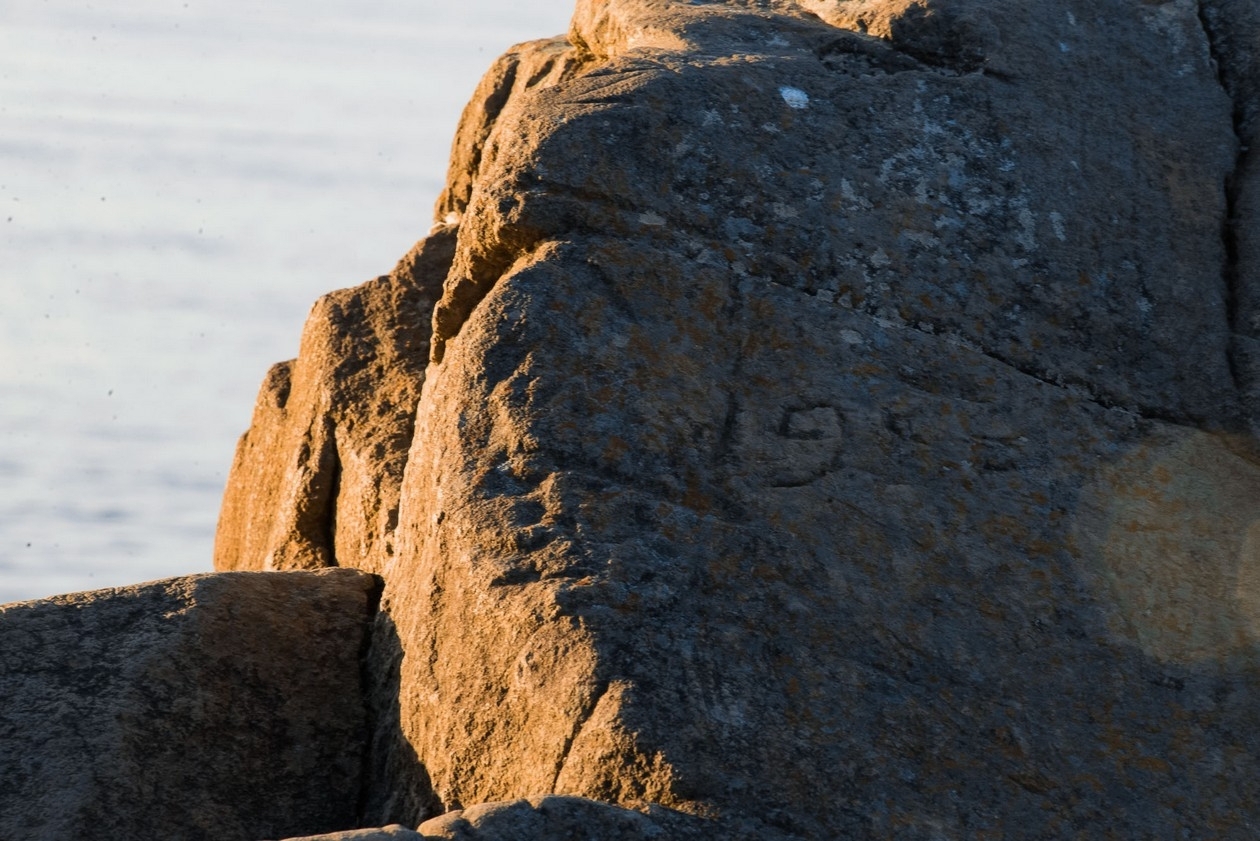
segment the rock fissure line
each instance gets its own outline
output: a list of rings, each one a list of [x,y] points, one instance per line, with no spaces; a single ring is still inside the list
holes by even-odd
[[[332,438],[329,471],[327,498],[323,513],[323,540],[326,547],[328,567],[336,567],[341,565],[337,556],[337,511],[342,479],[342,463],[335,438],[335,433],[329,433]]]
[[[944,330],[933,332],[901,319],[894,321],[882,318],[866,310],[840,306],[849,311],[866,317],[877,323],[911,331],[935,338],[948,340],[977,354],[1046,385],[1065,391],[1094,403],[1105,409],[1125,412],[1149,420],[1158,420],[1181,426],[1199,428],[1192,418],[1148,407],[1123,405],[1100,394],[1087,383],[1066,376],[1056,379],[1048,372],[1015,362],[992,350],[976,344],[972,339]],[[807,297],[818,297],[809,291],[768,279],[771,284]]]
[[[372,660],[372,651],[375,634],[374,630],[380,609],[384,586],[384,580],[375,575],[375,585],[367,591],[367,609],[365,623],[366,630],[360,645],[358,659],[361,685],[365,690],[365,695],[370,695],[366,690],[374,685],[379,678],[377,667]],[[376,751],[380,746],[372,736],[382,725],[381,716],[373,703],[366,703],[365,707],[365,730],[363,768],[372,768],[376,763]],[[361,820],[367,816],[372,798],[378,793],[374,790],[377,784],[371,773],[363,773],[360,777],[356,812]],[[397,697],[392,702],[397,703]]]
[[[1252,337],[1240,311],[1241,289],[1238,224],[1239,176],[1247,164],[1249,149],[1244,133],[1245,112],[1242,100],[1228,78],[1230,58],[1220,44],[1205,0],[1196,0],[1196,16],[1203,33],[1214,67],[1217,82],[1231,102],[1231,125],[1236,145],[1236,155],[1231,171],[1226,174],[1222,187],[1225,200],[1224,216],[1221,227],[1221,236],[1225,257],[1221,271],[1225,289],[1226,317],[1228,326],[1234,334]],[[1243,394],[1249,389],[1248,376],[1239,361],[1237,351],[1232,342],[1228,354],[1229,370],[1237,390]]]
[[[572,751],[573,746],[583,729],[590,720],[601,701],[609,691],[611,682],[606,679],[599,683],[596,690],[575,719],[573,728],[566,738],[556,765],[555,772],[548,791],[557,792],[557,786]]]
[[[981,348],[977,351],[987,358],[991,359],[1039,382],[1069,392],[1074,396],[1081,397],[1109,411],[1118,411],[1133,415],[1146,420],[1156,420],[1184,427],[1199,428],[1192,418],[1150,407],[1124,405],[1097,392],[1090,384],[1069,376],[1062,376],[1057,379],[1053,378],[1050,372],[1039,370],[1007,359],[996,352]]]

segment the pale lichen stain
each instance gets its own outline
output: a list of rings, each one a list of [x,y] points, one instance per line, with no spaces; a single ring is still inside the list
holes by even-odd
[[[810,98],[804,91],[794,87],[787,86],[779,87],[779,92],[785,103],[792,109],[802,110],[809,107]]]

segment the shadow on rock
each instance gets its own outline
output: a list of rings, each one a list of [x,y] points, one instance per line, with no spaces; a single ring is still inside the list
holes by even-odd
[[[399,706],[400,676],[403,648],[396,626],[384,604],[376,616],[363,659],[364,685],[369,721],[369,745],[365,760],[360,810],[360,825],[373,827],[397,822],[412,827],[444,810],[434,791],[428,774],[416,753],[402,731]]]

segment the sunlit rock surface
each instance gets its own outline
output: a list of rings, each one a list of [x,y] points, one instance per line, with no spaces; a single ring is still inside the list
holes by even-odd
[[[454,237],[440,295],[335,325],[317,308],[292,371],[308,371],[299,410],[259,408],[237,461],[221,523],[220,568],[363,566],[387,580],[371,655],[375,730],[362,825],[421,820],[481,803],[556,793],[693,815],[722,838],[1250,837],[1259,802],[1257,640],[1260,636],[1260,469],[1255,442],[1257,363],[1255,173],[1257,9],[1253,2],[895,0],[701,3],[581,0],[567,38],[520,45],[497,63],[478,90],[457,136],[434,249]],[[303,484],[321,452],[361,477]],[[381,355],[379,336],[410,330],[418,338]],[[340,365],[369,354],[372,376],[343,377]],[[383,410],[378,383],[407,382]]]
[[[397,520],[400,484],[429,346],[429,316],[450,263],[453,233],[437,228],[389,273],[359,287],[330,293],[316,303],[303,334],[300,358],[272,366],[260,390],[250,430],[239,442],[224,499],[215,548],[216,566],[226,570],[256,568],[275,569],[310,569],[342,564],[377,571],[394,550],[389,540]]]

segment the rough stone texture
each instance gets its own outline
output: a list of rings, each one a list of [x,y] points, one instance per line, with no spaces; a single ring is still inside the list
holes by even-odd
[[[526,799],[483,804],[451,812],[423,823],[418,829],[424,838],[447,841],[517,841],[521,839],[551,839],[571,841],[673,841],[677,839],[712,837],[694,834],[701,829],[703,822],[657,808],[649,809],[647,814],[583,798],[555,796],[537,796]]]
[[[1230,214],[1224,234],[1229,253],[1226,275],[1233,300],[1234,364],[1240,387],[1247,401],[1249,419],[1254,432],[1260,425],[1260,170],[1260,160],[1254,151],[1260,143],[1260,6],[1252,0],[1201,0],[1200,12],[1205,28],[1212,36],[1212,51],[1221,83],[1232,97],[1234,129],[1240,144],[1235,168],[1227,184]]]
[[[244,841],[356,826],[366,721],[360,685],[360,655],[378,585],[372,576],[349,569],[312,573],[238,573],[202,575],[0,606],[0,838],[27,841],[145,839]]]
[[[685,841],[711,838],[712,828],[706,821],[653,806],[645,806],[642,812],[583,798],[545,795],[508,801],[481,804],[449,812],[425,822],[415,832],[398,824],[378,829],[363,829],[290,839],[284,841],[522,841],[527,838],[542,841]]]
[[[397,824],[386,827],[354,830],[297,838],[285,839],[285,841],[425,841],[426,837],[417,832]]]
[[[262,385],[249,431],[240,439],[224,499],[215,546],[216,569],[312,569],[340,564],[380,572],[394,552],[391,539],[398,512],[398,495],[428,350],[431,311],[451,259],[454,231],[441,225],[409,253],[390,274],[354,288],[330,293],[316,302],[304,328],[299,358],[273,366]]]
[[[377,641],[398,706],[378,745],[392,764],[369,785],[385,818],[414,823],[429,811],[552,791],[623,804],[647,801],[723,823],[714,838],[1254,837],[1260,795],[1260,502],[1255,423],[1256,202],[1248,148],[1255,114],[1255,2],[894,0],[690,3],[661,0],[580,0],[568,39],[518,46],[483,83],[455,142],[455,172],[437,214],[459,227],[453,260],[434,314],[430,356],[403,478]]]

